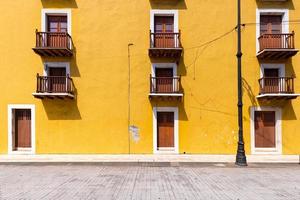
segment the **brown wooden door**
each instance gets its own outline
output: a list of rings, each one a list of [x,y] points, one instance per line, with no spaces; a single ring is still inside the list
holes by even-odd
[[[275,135],[275,111],[255,111],[255,147],[258,148],[274,148],[276,147],[275,140],[276,142]]]
[[[171,68],[157,68],[155,69],[156,81],[156,91],[159,93],[172,93],[173,91],[173,69]]]
[[[279,69],[274,68],[270,68],[268,69],[264,69],[264,77],[266,78],[264,82],[264,88],[266,93],[278,93],[279,91],[279,82],[280,82],[278,78],[279,76]]]
[[[282,33],[282,16],[280,15],[261,15],[260,18],[260,33],[261,35],[266,33],[269,34],[275,34],[273,35],[269,35],[266,37],[264,37],[264,44],[269,48],[283,48],[283,44],[282,37],[280,34]]]
[[[19,148],[30,148],[31,146],[31,110],[27,109],[16,109],[14,113],[15,114],[14,121],[14,129],[15,133],[14,138],[14,149],[16,150]]]
[[[157,142],[158,148],[163,147],[174,147],[174,113],[172,112],[157,112]]]
[[[51,16],[51,15],[47,17],[48,25],[48,30],[46,31],[53,33],[50,35],[48,35],[48,46],[51,47],[58,47],[62,48],[63,47],[67,47],[67,39],[66,35],[56,34],[54,33],[60,33],[62,32],[67,33],[67,16]]]
[[[154,20],[155,26],[155,47],[158,48],[173,48],[175,47],[174,32],[174,17],[170,16],[155,16]]]
[[[50,77],[48,79],[49,84],[49,88],[50,92],[54,92],[52,93],[59,92],[65,92],[66,90],[66,68],[62,67],[49,67],[49,75]]]

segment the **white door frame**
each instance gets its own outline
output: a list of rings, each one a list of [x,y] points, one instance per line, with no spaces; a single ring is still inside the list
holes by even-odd
[[[259,43],[258,39],[260,35],[260,16],[263,15],[282,15],[282,33],[289,33],[289,22],[288,24],[289,18],[289,10],[287,9],[278,9],[274,8],[268,9],[263,9],[257,8],[256,11],[256,51],[258,54],[259,48]]]
[[[178,77],[180,76],[177,76],[177,64],[175,63],[152,63],[151,71],[151,75],[152,77],[156,77],[156,72],[155,74],[156,68],[174,69],[173,70],[173,76],[172,76],[173,78]],[[177,88],[177,84],[175,80],[173,79],[172,83],[173,87],[173,91],[175,91]],[[155,89],[156,87],[156,81],[153,82]],[[170,93],[168,94],[173,95],[173,93]]]
[[[282,122],[281,117],[282,119],[282,112],[281,108],[277,107],[251,107],[250,121],[251,135],[251,153],[254,154],[282,154],[282,125],[281,127]],[[275,148],[256,148],[255,145],[255,128],[254,115],[255,111],[275,111]]]
[[[35,154],[36,147],[35,144],[35,105],[31,104],[9,104],[8,107],[8,154]],[[13,145],[12,138],[12,113],[13,109],[30,109],[31,111],[31,149],[27,151],[13,151],[12,143]]]
[[[170,154],[168,153],[178,154],[179,152],[179,126],[178,111],[178,107],[153,107],[153,153],[156,154]],[[174,149],[170,150],[158,150],[157,147],[157,112],[174,112]]]

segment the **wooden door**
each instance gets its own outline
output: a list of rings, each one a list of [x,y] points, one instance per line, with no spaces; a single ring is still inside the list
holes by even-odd
[[[49,85],[49,91],[54,93],[61,92],[65,92],[66,90],[66,68],[62,67],[49,67],[49,75],[48,79]]]
[[[155,26],[155,39],[154,37],[155,43],[155,47],[158,48],[175,48],[174,28],[174,17],[172,16],[155,16],[154,20]]]
[[[155,69],[156,83],[156,92],[161,93],[170,93],[174,92],[173,89],[173,68],[157,68]]]
[[[278,78],[279,78],[279,69],[275,68],[267,68],[269,69],[264,69],[264,76],[266,79],[264,81],[264,91],[267,93],[278,93],[279,91],[279,84],[280,82]]]
[[[46,30],[52,34],[48,35],[48,46],[51,47],[58,47],[63,48],[67,47],[67,39],[66,35],[59,34],[62,33],[67,33],[67,16],[53,16],[51,15],[47,17],[48,25],[48,30]]]
[[[157,112],[157,142],[158,148],[163,147],[174,147],[174,112]]]
[[[14,141],[13,143],[14,145],[13,149],[16,150],[19,148],[31,148],[31,110],[29,109],[17,109],[13,112],[14,114],[14,132]]]
[[[266,37],[264,37],[264,44],[269,48],[283,48],[283,41],[284,43],[282,36],[280,35],[282,32],[282,16],[280,15],[261,15],[260,18],[260,33],[261,35],[266,33],[267,34],[272,34],[274,35],[269,35]]]
[[[276,122],[275,121],[275,111],[255,111],[255,147],[258,148],[275,148],[276,146],[275,127]]]

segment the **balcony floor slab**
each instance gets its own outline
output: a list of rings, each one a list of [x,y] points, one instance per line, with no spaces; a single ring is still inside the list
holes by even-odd
[[[32,95],[36,98],[44,99],[45,98],[49,98],[51,99],[58,98],[62,99],[67,98],[73,99],[76,97],[72,94],[68,93],[32,93]]]
[[[257,58],[263,60],[275,60],[286,59],[293,56],[297,54],[299,50],[297,49],[265,49],[257,53]]]
[[[262,94],[255,97],[258,99],[268,99],[266,100],[271,99],[294,99],[298,97],[299,95],[300,97],[300,94],[283,94],[271,93],[269,94]]]

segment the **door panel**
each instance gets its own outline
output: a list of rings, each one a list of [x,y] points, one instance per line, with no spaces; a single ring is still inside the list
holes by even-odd
[[[55,33],[67,32],[67,16],[47,16],[48,26],[48,32]],[[50,34],[52,35],[48,35],[48,46],[53,47],[66,47],[67,45],[67,38],[65,35],[57,34]]]
[[[274,148],[276,147],[275,130],[275,123],[276,125],[275,118],[275,111],[255,111],[255,147],[258,148]]]
[[[265,92],[270,93],[278,93],[279,91],[279,79],[275,79],[279,77],[279,69],[277,68],[267,68],[269,69],[264,69],[264,77],[266,78],[264,82],[264,86]],[[274,79],[271,79],[272,78]]]
[[[155,71],[155,75],[157,79],[156,80],[156,91],[160,93],[172,93],[173,91],[173,68],[156,68]]]
[[[155,25],[154,30],[156,34],[154,39],[155,41],[155,47],[158,48],[174,48],[175,46],[174,33],[174,17],[172,16],[155,16],[154,21]]]
[[[157,112],[157,141],[158,148],[163,147],[174,147],[174,112]]]
[[[282,32],[282,16],[280,15],[261,15],[260,18],[260,34],[266,34],[264,33],[273,34],[281,34]],[[267,46],[273,48],[281,48],[283,47],[283,43],[281,35],[269,35],[263,39],[267,40],[266,41]]]
[[[66,68],[62,67],[49,67],[49,75],[50,77],[48,83],[49,81],[49,91],[54,92],[62,92],[66,91]]]
[[[16,109],[14,113],[15,113],[15,128],[14,126],[15,132],[15,138],[14,136],[15,142],[14,140],[15,147],[12,149],[23,148],[30,148],[31,146],[31,110],[27,109]]]

